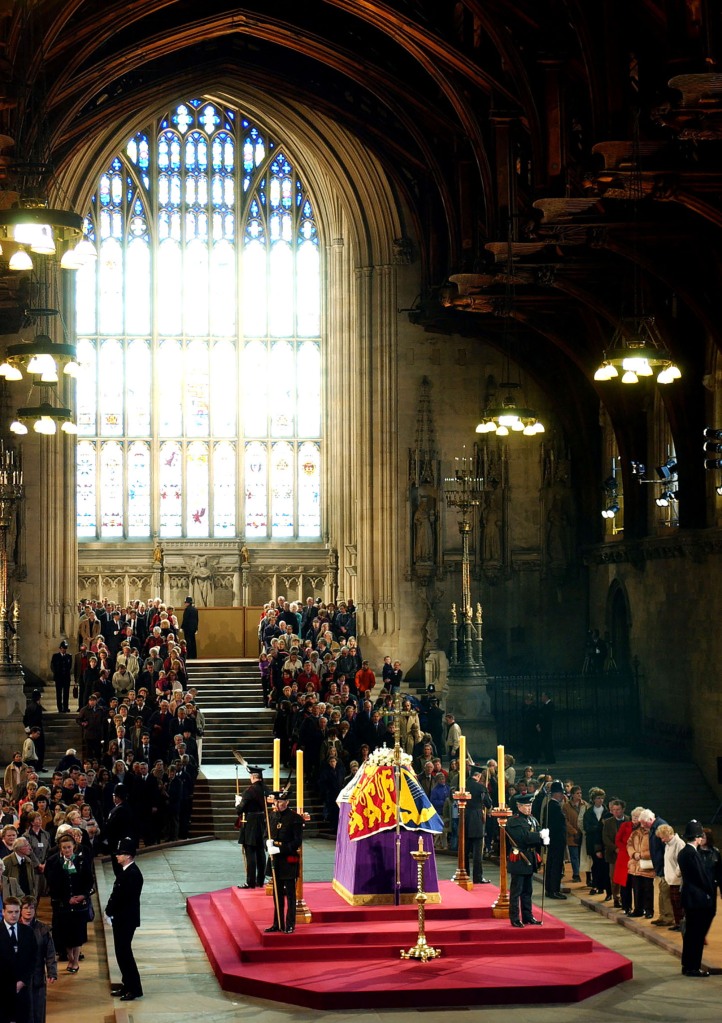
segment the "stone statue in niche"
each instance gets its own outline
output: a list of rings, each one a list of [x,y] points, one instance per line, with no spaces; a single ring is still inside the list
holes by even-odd
[[[551,568],[564,569],[570,564],[574,547],[573,532],[574,521],[571,508],[570,475],[569,461],[561,456],[553,467],[552,484],[549,491],[547,503],[546,528],[545,542],[546,546],[546,561]]]
[[[414,517],[414,545],[413,550],[415,563],[428,563],[434,561],[434,533],[435,511],[432,500],[427,497],[421,497]]]
[[[483,542],[482,547],[484,566],[499,566],[502,561],[502,534],[503,528],[501,502],[501,491],[495,491],[487,494],[483,516]]]
[[[566,566],[568,562],[568,548],[570,524],[566,512],[565,503],[560,494],[556,493],[553,498],[547,516],[546,545],[548,562],[552,565]]]
[[[206,607],[210,605],[213,582],[213,574],[208,562],[208,558],[202,554],[195,557],[190,578],[192,588],[198,604]]]

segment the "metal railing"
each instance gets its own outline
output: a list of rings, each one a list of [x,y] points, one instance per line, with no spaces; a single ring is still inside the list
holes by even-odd
[[[596,674],[535,674],[490,677],[488,684],[492,713],[496,719],[498,735],[503,736],[507,749],[525,752],[525,695],[531,693],[537,706],[543,691],[552,698],[554,707],[553,718],[554,742],[556,749],[619,747],[639,741],[640,711],[639,701],[640,679],[638,671],[618,672]]]

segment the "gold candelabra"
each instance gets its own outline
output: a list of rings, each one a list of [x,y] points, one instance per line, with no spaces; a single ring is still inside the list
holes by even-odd
[[[424,865],[431,853],[424,850],[423,839],[420,835],[418,841],[418,848],[410,853],[417,865],[417,892],[415,899],[418,909],[418,931],[416,944],[408,950],[400,950],[401,959],[415,959],[424,962],[441,956],[441,949],[435,948],[428,944],[425,933],[425,905],[428,897],[424,891],[423,873]]]

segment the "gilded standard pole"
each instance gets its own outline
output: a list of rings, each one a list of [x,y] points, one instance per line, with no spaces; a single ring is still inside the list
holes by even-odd
[[[499,826],[499,853],[500,871],[499,894],[497,900],[492,905],[492,913],[495,918],[509,918],[509,897],[506,850],[506,826],[508,818],[512,815],[511,811],[505,807],[498,807],[491,810],[491,814],[497,819]]]
[[[466,803],[471,797],[469,792],[463,791],[453,792],[453,797],[458,803],[459,814],[458,837],[458,865],[452,881],[468,892],[473,889],[473,884],[466,870],[465,864],[466,860],[466,838],[465,815]]]

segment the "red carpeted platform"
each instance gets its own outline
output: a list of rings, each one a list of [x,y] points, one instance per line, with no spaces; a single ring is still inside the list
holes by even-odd
[[[305,884],[304,897],[313,917],[311,924],[298,925],[294,934],[263,933],[273,918],[272,900],[260,890],[246,891],[232,888],[187,899],[187,909],[223,990],[319,1009],[337,1008],[340,993],[353,996],[353,1008],[396,1008],[563,1002],[575,1002],[632,978],[632,962],[545,913],[543,926],[518,929],[492,916],[491,907],[499,891],[492,885],[478,886],[469,893],[450,882],[440,882],[442,904],[426,907],[426,941],[442,950],[442,957],[427,963],[400,960],[399,952],[416,944],[417,907],[351,907],[325,883]]]

